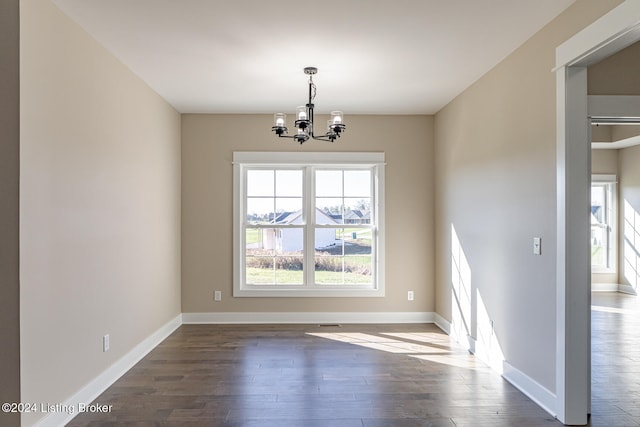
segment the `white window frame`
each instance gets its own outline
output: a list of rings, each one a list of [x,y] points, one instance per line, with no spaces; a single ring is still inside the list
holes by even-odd
[[[600,174],[594,174],[592,177],[592,184],[603,185],[607,185],[611,194],[610,206],[607,213],[607,221],[611,229],[609,233],[610,238],[608,243],[610,246],[608,254],[609,258],[608,261],[610,265],[605,267],[592,265],[591,273],[602,274],[606,274],[617,273],[617,237],[618,233],[617,220],[618,213],[617,196],[617,179],[616,175]]]
[[[384,242],[385,218],[384,212],[385,188],[385,153],[371,152],[233,152],[233,262],[234,266],[233,277],[233,297],[385,297],[385,246]],[[284,168],[301,167],[314,169],[339,168],[356,168],[371,167],[373,172],[373,188],[372,199],[374,207],[373,211],[377,221],[372,230],[372,255],[373,259],[372,286],[368,287],[361,285],[317,285],[309,280],[313,274],[313,266],[305,269],[305,284],[300,286],[284,285],[250,285],[245,283],[244,276],[245,240],[246,202],[246,170],[259,167],[272,168]],[[304,182],[303,204],[305,204],[307,212],[313,212],[308,208],[314,204],[314,190],[306,174]],[[309,218],[305,218],[306,225],[305,253],[314,253],[313,239],[309,238],[317,226]]]

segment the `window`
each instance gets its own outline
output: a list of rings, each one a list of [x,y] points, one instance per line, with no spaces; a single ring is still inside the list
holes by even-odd
[[[616,180],[615,176],[607,175],[594,175],[592,178],[591,193],[591,256],[592,272],[599,273],[615,272],[616,258],[616,243],[615,239],[616,233]]]
[[[234,296],[384,296],[384,153],[278,153],[236,152],[234,156]]]

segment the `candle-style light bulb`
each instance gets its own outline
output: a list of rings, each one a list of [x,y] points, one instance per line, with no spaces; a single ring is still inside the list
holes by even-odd
[[[300,106],[296,108],[297,120],[307,120],[307,114],[306,107],[302,106]]]
[[[282,113],[276,113],[274,116],[274,125],[277,127],[285,127],[286,119],[286,114]]]

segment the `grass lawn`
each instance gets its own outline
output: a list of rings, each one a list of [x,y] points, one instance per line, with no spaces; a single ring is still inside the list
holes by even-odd
[[[372,279],[371,275],[364,275],[353,273],[344,273],[344,282],[342,282],[342,272],[324,271],[315,271],[315,278],[317,284],[370,284]],[[246,269],[246,279],[247,283],[256,284],[272,284],[274,280],[273,270],[254,268],[250,267]],[[299,270],[283,270],[279,269],[275,271],[277,283],[284,284],[303,284],[303,272]]]
[[[351,239],[354,232],[355,234],[356,232],[357,238],[364,238],[371,239],[371,229],[353,228],[345,228],[343,229],[337,229],[336,232],[337,238]]]
[[[257,243],[261,242],[261,229],[250,228],[246,228],[246,244],[248,245]]]
[[[605,255],[602,247],[600,246],[592,246],[591,249],[591,260],[592,264],[597,265],[604,265],[605,261]]]

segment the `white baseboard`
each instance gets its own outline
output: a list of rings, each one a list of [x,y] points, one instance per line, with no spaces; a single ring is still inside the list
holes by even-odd
[[[39,427],[55,427],[63,425],[67,423],[77,415],[80,404],[89,404],[105,390],[123,375],[152,350],[179,327],[182,323],[182,316],[178,315],[149,336],[116,362],[92,380],[85,386],[63,403],[62,407],[72,409],[67,411],[52,412],[44,418],[38,421],[35,425]]]
[[[638,295],[637,292],[637,290],[631,286],[626,284],[622,284],[618,285],[618,292],[619,292],[632,295]]]
[[[596,283],[592,282],[591,284],[591,288],[592,292],[617,292],[619,287],[619,285],[614,283]]]
[[[618,292],[633,295],[638,295],[637,290],[633,287],[627,284],[607,283],[593,283],[592,281],[591,288],[592,292]]]
[[[556,395],[521,371],[504,361],[503,364],[503,372],[502,377],[531,399],[547,412],[554,417],[557,417],[556,404]]]
[[[434,313],[434,321],[435,325],[439,327],[442,331],[448,335],[450,335],[451,327],[451,323],[445,319],[437,313]]]
[[[317,324],[351,323],[360,324],[387,323],[434,323],[444,331],[448,333],[449,323],[436,313],[432,312],[277,312],[238,312],[216,313],[184,313],[175,317],[137,345],[133,349],[60,405],[71,410],[52,412],[35,424],[39,427],[55,427],[66,424],[77,415],[80,404],[89,404],[159,344],[183,324]]]
[[[503,378],[531,399],[551,415],[556,418],[557,414],[555,409],[556,403],[556,395],[522,372],[505,361],[502,364],[501,374]],[[433,318],[433,322],[437,326],[444,332],[449,335],[451,331],[451,323],[437,313],[431,313]],[[475,353],[475,339],[468,336],[468,349],[471,353]]]
[[[431,312],[207,312],[205,313],[183,313],[182,318],[184,324],[346,324],[353,323],[358,324],[381,323],[435,323],[435,313]]]

